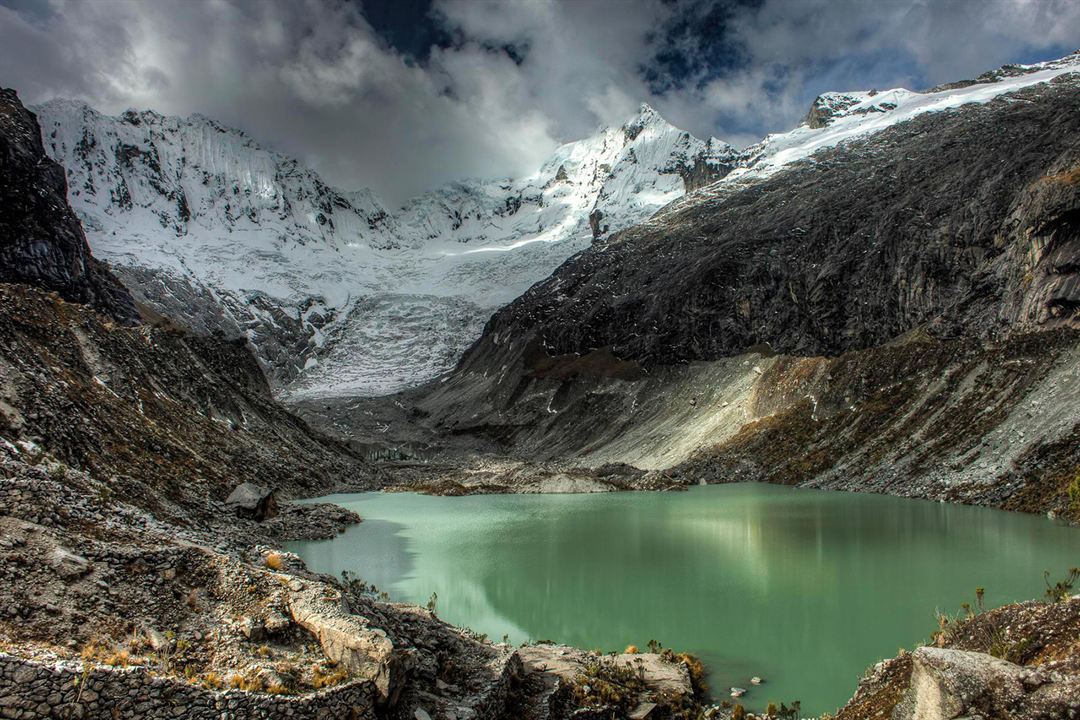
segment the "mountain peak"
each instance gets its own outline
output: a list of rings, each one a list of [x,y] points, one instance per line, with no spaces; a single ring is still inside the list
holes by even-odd
[[[636,114],[624,123],[623,128],[629,141],[634,140],[646,127],[663,125],[671,127],[669,123],[651,106],[643,101],[640,105]]]
[[[661,117],[659,113],[650,105],[646,102],[642,102],[639,106],[637,113],[638,117]]]

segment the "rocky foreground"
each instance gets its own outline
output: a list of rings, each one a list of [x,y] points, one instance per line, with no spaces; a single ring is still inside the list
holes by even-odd
[[[582,707],[630,712],[644,707],[650,717],[696,717],[703,710],[699,663],[672,653],[611,657],[546,645],[517,648],[497,644],[441,622],[430,610],[382,601],[363,582],[312,575],[295,555],[273,550],[282,538],[334,533],[359,518],[334,507],[282,504],[280,516],[257,519],[242,509],[210,498],[181,524],[140,507],[87,472],[71,468],[28,441],[0,444],[0,718],[314,717],[455,718],[567,717]]]

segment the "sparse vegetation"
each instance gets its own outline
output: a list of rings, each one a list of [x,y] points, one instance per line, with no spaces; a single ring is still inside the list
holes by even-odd
[[[620,663],[610,656],[600,655],[593,661],[586,664],[574,687],[574,695],[578,704],[584,707],[611,707],[620,709],[624,714],[633,708],[638,696],[646,690],[646,686],[638,671],[629,663]]]
[[[333,667],[327,668],[322,665],[317,665],[312,668],[312,675],[311,686],[317,690],[337,685],[346,680],[348,676],[347,672],[343,668],[337,667]]]
[[[81,659],[87,664],[93,663],[107,665],[115,667],[125,667],[134,663],[136,659],[128,648],[92,640],[83,647],[80,653]]]
[[[229,677],[229,688],[242,690],[248,692],[256,692],[261,691],[265,688],[260,677],[236,673]]]
[[[215,672],[208,672],[201,677],[201,684],[208,689],[220,689],[224,686],[224,682],[221,676]]]
[[[683,652],[677,653],[669,649],[663,649],[660,654],[663,659],[669,662],[684,664],[687,668],[693,689],[696,695],[703,698],[707,695],[708,689],[705,679],[706,671],[703,662],[697,657],[689,653]]]
[[[278,553],[272,552],[267,554],[265,561],[266,567],[274,571],[280,571],[284,566],[283,556]]]
[[[1048,601],[1053,602],[1059,602],[1068,599],[1071,595],[1074,586],[1080,578],[1080,568],[1073,567],[1069,570],[1063,579],[1051,584],[1049,571],[1044,571],[1044,579],[1047,588],[1045,594]]]
[[[1069,512],[1074,519],[1080,519],[1080,470],[1066,488],[1069,499]]]

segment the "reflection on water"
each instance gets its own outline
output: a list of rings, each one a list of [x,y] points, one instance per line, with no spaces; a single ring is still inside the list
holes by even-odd
[[[936,608],[954,612],[983,585],[989,605],[1042,595],[1044,567],[1058,574],[1080,562],[1080,532],[1034,516],[870,495],[801,490],[764,485],[695,486],[686,493],[628,493],[589,495],[434,497],[406,494],[337,495],[330,499],[358,512],[366,521],[333,540],[293,544],[312,569],[336,574],[349,569],[397,599],[423,604],[437,591],[439,616],[497,639],[507,634],[514,641],[549,639],[589,648],[616,649],[657,639],[666,646],[698,652],[710,663],[713,687],[745,686],[750,675],[766,676],[768,683],[750,694],[750,706],[800,699],[808,712],[832,711],[850,695],[864,667],[930,636]]]

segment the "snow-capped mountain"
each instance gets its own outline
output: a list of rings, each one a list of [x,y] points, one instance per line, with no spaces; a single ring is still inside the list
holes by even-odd
[[[1022,87],[1049,81],[1062,74],[1076,72],[1080,69],[1080,54],[1073,54],[1059,60],[1029,65],[1011,65],[986,73],[975,80],[948,84],[925,92],[917,92],[902,88],[839,93],[835,92],[825,93],[817,98],[803,123],[786,133],[768,135],[759,143],[745,149],[739,160],[739,168],[725,177],[728,182],[768,174],[792,163],[809,157],[816,151],[882,130],[926,112],[946,111],[971,103],[983,103]]]
[[[534,174],[519,179],[461,181],[420,196],[392,211],[368,190],[348,192],[331,187],[293,159],[263,148],[242,133],[197,115],[182,119],[135,111],[107,117],[80,103],[59,100],[37,107],[47,152],[67,168],[70,202],[81,218],[95,254],[109,261],[143,304],[204,331],[246,334],[283,394],[298,397],[386,393],[430,379],[450,368],[482,329],[489,316],[595,240],[648,219],[666,205],[668,211],[761,179],[816,152],[929,112],[981,101],[1078,69],[1080,55],[1052,62],[1006,67],[975,79],[919,93],[903,89],[823,94],[800,126],[739,151],[714,138],[704,142],[672,126],[646,104],[623,125],[559,147]]]
[[[731,171],[738,152],[716,139],[702,141],[669,125],[648,105],[619,128],[603,128],[594,137],[560,146],[536,173],[520,179],[460,182],[417,197],[397,211],[390,211],[369,191],[347,192],[332,187],[290,158],[261,147],[246,135],[201,116],[167,117],[146,110],[108,117],[81,103],[57,99],[36,108],[48,153],[67,168],[70,201],[80,216],[95,254],[113,264],[141,301],[166,316],[183,319],[199,330],[245,333],[283,392],[295,396],[389,392],[430,378],[449,368],[480,332],[491,311],[515,298],[592,240],[640,221],[688,190]]]

